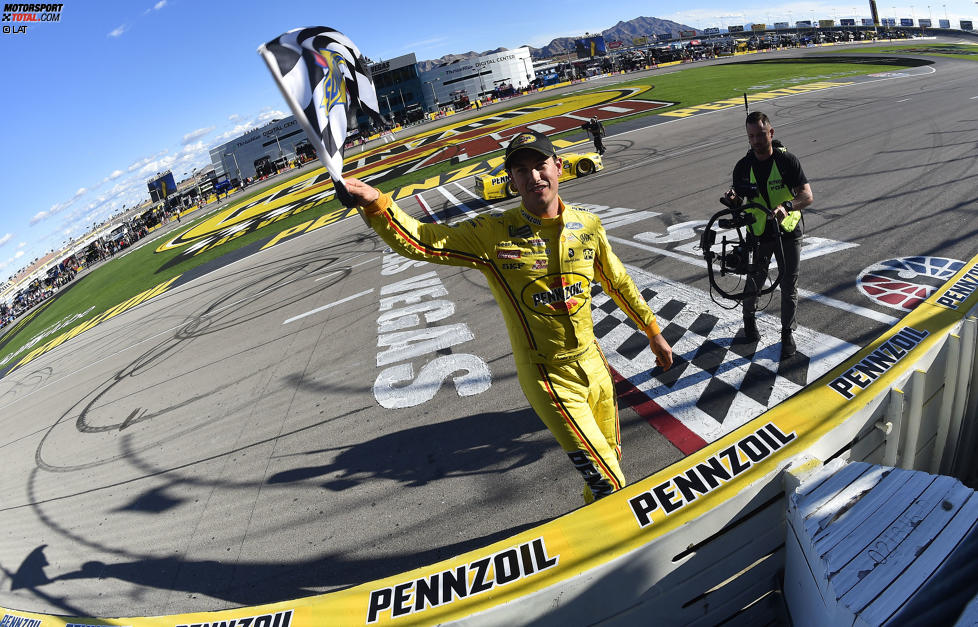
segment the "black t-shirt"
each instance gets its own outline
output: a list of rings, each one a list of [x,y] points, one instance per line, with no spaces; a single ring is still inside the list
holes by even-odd
[[[792,154],[775,148],[772,158],[760,162],[751,150],[735,165],[732,178],[735,190],[738,183],[745,184],[749,183],[751,169],[753,169],[759,191],[769,206],[767,183],[772,167],[772,163],[776,161],[785,186],[791,190],[808,183],[799,160]]]
[[[596,136],[603,136],[605,135],[603,124],[599,121],[590,121],[583,124],[581,128],[584,128]]]

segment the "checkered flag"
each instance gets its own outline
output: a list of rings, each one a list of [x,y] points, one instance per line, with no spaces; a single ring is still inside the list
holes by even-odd
[[[259,47],[258,51],[268,66],[284,97],[330,175],[338,198],[347,207],[355,206],[342,181],[343,153],[348,127],[355,126],[358,107],[382,123],[376,93],[364,58],[354,43],[342,33],[327,27],[308,27],[291,30]]]

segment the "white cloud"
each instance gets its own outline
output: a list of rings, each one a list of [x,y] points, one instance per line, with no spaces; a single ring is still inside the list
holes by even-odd
[[[188,144],[208,134],[214,130],[214,126],[197,129],[183,136],[182,143],[184,145]]]
[[[32,217],[29,224],[33,225],[39,222],[62,212],[75,203],[78,199],[89,191],[88,188],[80,187],[71,198],[66,201],[53,204],[48,210],[39,212]]]
[[[212,147],[219,145],[230,139],[237,137],[266,124],[272,120],[286,118],[289,114],[277,109],[268,109],[261,112],[252,119],[244,122],[238,122],[235,126],[224,132],[214,138],[215,142]],[[234,114],[228,117],[229,121],[237,121],[242,119],[242,115]]]
[[[14,259],[18,259],[23,256],[24,256],[25,252],[21,250],[17,250],[19,251],[16,251],[13,257]]]
[[[111,31],[108,35],[109,37],[118,38],[129,28],[124,24]]]
[[[194,143],[184,145],[180,152],[181,155],[192,154],[196,154],[206,152],[207,149],[202,141],[198,141]]]
[[[166,0],[161,0],[155,4],[153,8],[155,9],[153,10],[159,10],[163,8],[166,4]]]
[[[13,235],[9,233],[8,233],[1,237],[0,238],[0,246],[2,246],[9,242],[13,237]]]
[[[280,119],[284,118],[289,115],[277,109],[270,109],[272,110],[267,110],[259,114],[257,118],[257,121],[263,124],[274,119]]]
[[[176,157],[171,155],[165,155],[161,157],[145,163],[139,170],[140,175],[148,176],[157,173],[161,173],[167,170],[176,161]]]
[[[128,172],[132,172],[140,168],[154,159],[151,157],[147,157],[131,164],[127,168]]]
[[[22,242],[18,244],[18,248],[24,248],[27,244],[27,242]]]
[[[120,170],[115,170],[108,176],[106,180],[114,180],[116,179],[124,173]]]
[[[227,140],[243,134],[251,130],[256,127],[253,123],[249,122],[236,125],[232,128],[216,137],[219,143],[223,143]]]
[[[129,165],[127,169],[128,172],[133,172],[142,168],[147,164],[152,162],[168,152],[166,149],[165,149],[153,155],[146,157],[135,162]]]

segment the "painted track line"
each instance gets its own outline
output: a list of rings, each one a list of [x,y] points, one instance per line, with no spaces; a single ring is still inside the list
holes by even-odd
[[[451,182],[460,190],[467,194],[473,198],[480,200],[483,200],[473,192],[466,187],[462,185],[457,181]]]
[[[815,302],[858,315],[892,326],[899,322],[899,318],[880,312],[832,298],[824,295],[799,288],[798,296],[803,299]],[[615,236],[608,235],[608,240],[615,243],[634,247],[649,252],[669,257],[705,269],[707,263],[702,259],[695,259],[683,254],[651,246]]]
[[[417,201],[419,205],[428,217],[435,223],[440,223],[441,221],[431,210],[429,205],[425,202],[420,193],[414,195],[415,200]]]
[[[706,446],[708,442],[691,430],[681,421],[673,416],[648,395],[637,388],[628,379],[623,377],[612,368],[611,370],[619,405],[630,407],[651,426],[659,432],[685,455],[689,455]]]
[[[366,290],[315,309],[306,312],[285,320],[282,324],[287,324],[292,322],[331,308],[338,305],[355,299],[375,291],[371,288]]]
[[[436,188],[439,193],[446,198],[449,202],[453,204],[455,209],[459,210],[471,219],[477,217],[477,214],[469,207],[445,188],[443,185]]]

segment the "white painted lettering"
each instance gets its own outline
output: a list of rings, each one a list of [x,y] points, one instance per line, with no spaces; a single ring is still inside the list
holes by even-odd
[[[378,319],[378,367],[389,366],[378,374],[373,387],[374,395],[380,405],[389,409],[413,407],[432,400],[447,379],[451,378],[459,397],[482,393],[491,386],[491,374],[484,360],[470,354],[438,355],[420,367],[416,378],[414,363],[405,363],[415,358],[435,353],[474,339],[474,335],[465,323],[422,327],[422,316],[427,325],[450,317],[455,311],[454,302],[445,299],[423,300],[447,295],[447,290],[433,271],[381,287],[380,315]],[[384,259],[391,269],[397,267],[394,259]],[[395,309],[395,304],[406,305]]]
[[[440,356],[422,366],[416,380],[414,376],[414,366],[410,363],[399,364],[383,370],[374,382],[373,394],[381,406],[390,409],[413,407],[431,400],[439,390],[446,379],[451,376],[457,394],[461,397],[471,396],[487,391],[491,385],[491,374],[487,365],[482,359],[473,355],[463,353]],[[405,381],[410,383],[403,385]]]
[[[390,276],[415,267],[420,267],[425,265],[429,262],[408,259],[396,253],[389,253],[383,257],[381,274],[384,276]]]
[[[429,323],[436,322],[452,315],[455,310],[454,302],[446,300],[435,300],[415,304],[394,310],[387,311],[378,317],[378,333],[387,333],[412,327],[419,326],[421,322],[419,314],[424,314],[425,321]]]
[[[474,336],[465,323],[457,323],[452,325],[431,327],[407,331],[402,331],[384,334],[378,337],[378,348],[390,347],[378,353],[377,362],[378,367],[405,360],[448,348],[472,340]]]

